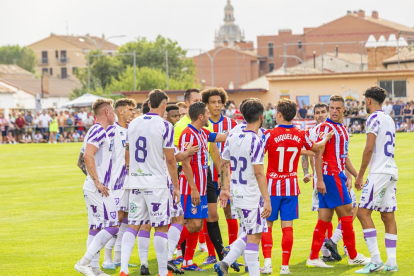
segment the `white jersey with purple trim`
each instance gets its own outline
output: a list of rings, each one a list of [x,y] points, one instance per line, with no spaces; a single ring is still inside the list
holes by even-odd
[[[234,128],[230,130],[229,134],[237,133],[241,132],[247,127],[247,123],[246,122],[242,122],[234,127]],[[263,140],[265,135],[263,134],[267,131],[265,130],[267,129],[260,127],[257,135]]]
[[[174,133],[173,125],[165,120],[157,114],[149,113],[133,120],[128,126],[127,136],[126,141],[129,145],[129,170],[128,181],[124,188],[133,189],[143,189],[147,188],[154,189],[158,188],[165,189],[169,188],[168,183],[168,174],[165,161],[164,149],[169,148],[174,149],[173,141]]]
[[[127,133],[127,128],[122,127],[119,123],[115,123],[113,128],[114,136],[113,135],[114,146],[112,152],[112,169],[111,182],[110,189],[116,191],[114,190],[119,190],[123,189],[125,183],[127,178],[128,173],[126,169],[125,158],[126,137]]]
[[[232,134],[230,133],[226,141],[225,147],[222,155],[222,159],[230,161],[232,173],[231,174],[231,181],[233,203],[235,207],[248,209],[257,208],[259,205],[261,195],[254,171],[253,165],[259,164],[263,164],[264,154],[264,143],[254,131],[248,131],[242,130],[241,132]]]
[[[95,167],[98,178],[101,183],[107,187],[109,187],[111,178],[112,160],[111,158],[113,145],[110,136],[113,131],[114,126],[109,126],[106,131],[100,124],[96,123],[89,130],[85,137],[81,151],[84,153],[86,148],[86,144],[90,144],[94,146],[98,149],[94,157],[95,163]],[[83,189],[93,192],[97,190],[93,181],[88,174],[84,183]]]
[[[369,174],[385,174],[392,175],[398,181],[398,169],[396,164],[394,160],[395,144],[395,126],[394,122],[391,117],[380,110],[373,113],[368,117],[366,125],[367,130],[366,133],[371,133],[377,136],[372,156],[369,165]]]

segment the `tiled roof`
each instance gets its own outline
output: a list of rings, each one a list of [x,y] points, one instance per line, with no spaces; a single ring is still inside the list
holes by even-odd
[[[414,61],[414,46],[407,46],[409,47],[404,47],[400,48],[400,50],[399,54],[396,54],[396,55],[384,60],[383,63],[386,64],[393,63],[397,63],[399,59],[401,63],[402,62]]]
[[[361,55],[357,53],[338,53],[337,57],[335,54],[336,53],[326,53],[326,55],[327,55],[338,58],[351,63],[357,64],[361,64]],[[362,54],[362,63],[366,64],[368,60],[367,56],[366,54]]]
[[[394,29],[400,31],[410,32],[414,32],[414,28],[409,28],[411,27],[406,26],[393,22],[380,18],[377,19],[370,16],[361,17],[357,16],[359,15],[355,13],[353,14],[348,14],[351,16],[358,17],[356,18],[361,18],[370,22],[377,24]]]
[[[71,36],[59,35],[51,34],[51,36],[47,38],[43,39],[44,40],[45,40],[51,37],[55,37],[60,39],[77,47],[84,50],[96,50],[97,47],[95,45],[92,41],[84,36]],[[109,41],[104,41],[106,42],[102,45],[101,50],[105,51],[106,50],[111,50],[116,51],[118,48],[118,46],[114,44]],[[94,40],[99,47],[103,40],[101,37],[92,36],[87,36]],[[37,43],[41,41],[38,41],[30,45],[32,45]]]
[[[25,76],[29,77],[34,76],[31,72],[27,71],[24,69],[16,65],[12,64],[0,64],[0,75],[3,76],[7,76],[11,75],[16,76]]]
[[[14,93],[16,92],[12,89],[11,89],[8,87],[0,83],[0,93]]]

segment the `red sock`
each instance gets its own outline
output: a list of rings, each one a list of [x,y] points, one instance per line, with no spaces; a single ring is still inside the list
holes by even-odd
[[[205,237],[203,230],[202,228],[199,232],[198,241],[199,243],[203,243],[202,244],[206,242]]]
[[[207,226],[207,222],[204,218],[204,221],[203,230],[207,246],[208,250],[209,257],[210,256],[216,256],[215,249],[213,243],[212,243],[208,234]]]
[[[282,229],[283,234],[282,239],[282,244],[281,242],[282,248],[282,265],[287,266],[289,265],[289,262],[293,245],[293,228],[291,227],[286,227]]]
[[[177,250],[181,250],[181,244],[177,244]]]
[[[181,245],[191,234],[186,227],[187,226],[184,226],[182,231],[181,234],[180,239],[178,243],[178,245]]]
[[[186,243],[186,247],[184,259],[186,262],[192,260],[194,255],[196,246],[197,246],[199,232],[194,232],[187,238]]]
[[[351,216],[341,217],[340,219],[344,245],[347,247],[348,253],[350,258],[353,259],[357,256],[357,253],[355,243],[355,235],[353,227],[353,217]]]
[[[271,254],[273,245],[272,228],[268,227],[268,231],[266,233],[262,233],[261,240],[262,246],[262,250],[264,258],[271,258]]]
[[[318,222],[314,230],[310,257],[309,257],[311,260],[319,258],[319,253],[323,244],[323,243],[329,223],[321,220],[318,220]]]
[[[327,230],[328,232],[328,236],[327,236],[329,240],[332,236],[333,231],[333,227],[332,222],[329,222],[328,230]]]
[[[237,219],[226,219],[227,221],[228,229],[229,241],[229,245],[230,245],[237,239],[238,235],[238,223]]]

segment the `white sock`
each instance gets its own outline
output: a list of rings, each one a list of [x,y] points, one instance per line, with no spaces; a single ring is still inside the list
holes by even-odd
[[[265,261],[264,266],[272,266],[271,258],[265,258],[264,261]]]
[[[337,227],[333,233],[331,239],[336,245],[342,238],[342,235],[341,224],[339,223]]]
[[[118,230],[118,228],[114,227],[108,227],[103,230],[99,231],[99,232],[95,237],[89,246],[85,254],[81,260],[80,261],[80,265],[89,265],[94,256],[98,254],[98,253],[113,236],[117,234]]]
[[[127,229],[128,225],[127,223],[122,223],[119,229],[119,233],[118,231],[117,237],[114,248],[114,259],[113,257],[114,263],[119,263],[121,259],[121,253],[122,239],[126,229]]]
[[[148,256],[150,240],[150,232],[144,230],[140,230],[138,233],[138,252],[141,265],[146,265],[144,266],[148,267]]]
[[[121,272],[124,272],[125,274],[129,274],[129,270],[128,265],[133,248],[135,244],[135,240],[138,232],[135,230],[131,228],[127,228],[123,235],[121,251]]]
[[[229,252],[225,258],[224,257],[223,262],[225,262],[229,265],[233,264],[242,254],[245,250],[246,246],[246,241],[247,237],[245,235],[244,237],[240,237],[235,241],[233,243]]]
[[[326,237],[323,243],[322,248],[321,247],[322,254],[324,257],[328,257],[332,255],[331,254],[330,252],[325,246],[326,241],[328,241],[328,240]]]
[[[366,242],[369,251],[371,255],[371,262],[375,264],[378,264],[382,262],[380,255],[380,252],[378,248],[377,237],[377,233],[375,228],[371,228],[367,229],[363,229],[364,238]]]
[[[112,250],[115,244],[117,237],[112,237],[105,246],[105,250],[104,261],[107,261],[112,262]]]
[[[155,232],[154,237],[154,248],[155,250],[158,263],[159,275],[164,276],[166,276],[168,273],[167,265],[168,261],[168,251],[167,247],[168,241],[168,237],[167,233],[159,232]]]
[[[178,242],[180,238],[181,233],[183,226],[180,224],[178,224],[174,223],[173,225],[172,223],[168,231],[168,261],[172,260],[174,252],[177,246]]]
[[[249,275],[252,276],[260,276],[260,272],[259,253],[259,248],[258,244],[251,243],[247,243],[245,253],[246,262],[246,266],[248,266],[249,270]]]
[[[89,230],[89,233],[87,241],[87,249],[92,242],[96,234],[99,233],[99,230]],[[97,266],[99,269],[99,258],[100,254],[99,253],[93,257],[90,264],[92,268],[96,268]]]
[[[397,265],[396,258],[396,251],[397,235],[393,234],[385,233],[385,241],[387,256],[387,260],[386,264],[391,267]]]
[[[176,256],[178,257],[182,256],[180,257],[183,257],[182,254],[183,256],[181,248],[179,251],[177,248],[177,251]]]

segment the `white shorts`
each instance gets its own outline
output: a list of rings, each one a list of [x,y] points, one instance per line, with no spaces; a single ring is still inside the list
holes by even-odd
[[[242,228],[244,233],[248,235],[260,233],[267,232],[267,226],[266,219],[260,217],[261,212],[262,208],[258,206],[257,208],[251,209],[244,209],[236,207],[235,208],[235,209],[238,214],[239,219],[240,223],[240,227]]]
[[[90,229],[103,229],[107,227],[118,226],[119,224],[118,216],[118,212],[114,198],[111,192],[108,197],[102,196],[100,192],[97,190],[93,192],[84,189],[84,198],[88,213],[88,222]]]
[[[117,206],[117,210],[120,211],[128,212],[129,194],[129,190],[121,189],[119,190],[114,190],[112,191],[115,202]]]
[[[316,181],[314,177],[314,187],[312,195],[312,211],[318,211],[319,209],[319,203],[318,192],[316,186]],[[353,188],[348,192],[352,202],[352,206],[354,209],[357,205],[357,202],[356,195],[353,189]]]
[[[184,215],[184,213],[181,202],[180,201],[177,205],[173,205],[175,204],[175,200],[173,198],[174,185],[171,182],[170,184],[170,198],[172,203],[171,214],[170,214],[172,219],[174,217],[180,217],[178,216]]]
[[[360,200],[359,207],[367,209],[375,210],[381,212],[393,212],[397,210],[396,195],[396,190],[397,180],[390,175],[384,174],[369,174],[366,182],[364,186],[362,191]]]
[[[171,219],[170,216],[170,212],[172,208],[171,197],[169,189],[131,189],[129,196],[129,203],[128,224],[133,225],[142,225],[151,223],[151,227],[157,227],[164,226],[170,224]]]

